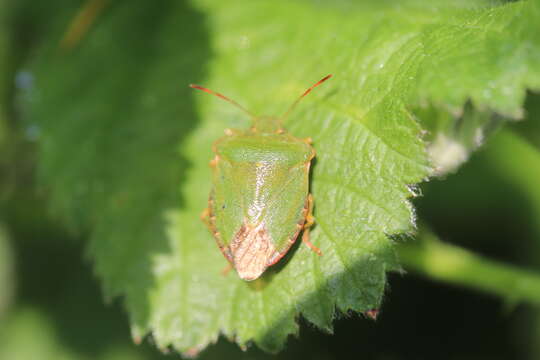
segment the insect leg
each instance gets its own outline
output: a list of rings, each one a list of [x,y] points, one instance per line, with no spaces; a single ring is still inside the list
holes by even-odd
[[[312,214],[313,206],[313,197],[310,193],[308,196],[308,212],[306,216],[306,220],[304,224],[302,239],[303,243],[305,243],[309,248],[320,256],[322,255],[322,253],[320,249],[312,244],[309,240],[310,236],[310,228],[314,223],[315,219]]]
[[[209,208],[205,208],[202,212],[200,216],[201,219],[212,232],[212,229],[210,221],[210,210]]]
[[[224,276],[228,275],[228,274],[233,268],[233,266],[229,261],[228,264],[221,270],[221,274]]]

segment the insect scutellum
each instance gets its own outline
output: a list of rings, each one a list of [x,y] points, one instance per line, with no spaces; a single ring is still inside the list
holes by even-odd
[[[211,90],[195,84],[190,84],[189,87],[203,91],[218,97],[232,104],[237,107],[245,113],[251,118],[253,123],[251,128],[253,132],[272,133],[282,133],[285,131],[282,126],[282,122],[284,122],[301,100],[304,97],[312,91],[316,87],[333,76],[329,74],[317,82],[309,88],[298,98],[295,101],[281,117],[265,116],[257,116],[233,100],[220,93]]]

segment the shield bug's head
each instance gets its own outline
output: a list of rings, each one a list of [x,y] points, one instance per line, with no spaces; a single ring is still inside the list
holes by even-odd
[[[253,118],[253,124],[251,128],[251,132],[272,133],[283,133],[284,131],[281,124],[282,122],[280,118],[268,116],[261,116]]]
[[[283,133],[284,130],[281,124],[295,108],[300,101],[316,87],[331,77],[333,76],[331,74],[326,76],[313,85],[304,92],[289,108],[281,117],[261,116],[256,116],[235,101],[219,93],[195,84],[190,84],[190,87],[203,91],[218,97],[232,104],[237,107],[249,116],[252,120],[253,124],[250,131],[265,133]]]

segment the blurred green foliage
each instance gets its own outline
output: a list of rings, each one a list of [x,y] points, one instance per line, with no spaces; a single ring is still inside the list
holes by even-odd
[[[362,312],[379,307],[386,287],[386,270],[401,270],[392,246],[399,234],[412,234],[415,217],[407,198],[420,191],[414,185],[428,176],[430,158],[436,175],[449,177],[422,186],[425,196],[417,200],[418,215],[440,238],[477,251],[480,256],[420,235],[417,243],[401,247],[403,266],[422,275],[498,295],[509,305],[519,301],[539,303],[540,276],[536,272],[505,265],[505,261],[537,268],[540,198],[536,184],[540,171],[537,96],[525,92],[540,86],[539,1],[504,4],[492,1],[378,2],[195,1],[127,2],[57,0],[52,2],[8,1],[0,5],[0,71],[0,221],[5,223],[11,237],[0,235],[0,285],[6,290],[0,298],[10,298],[10,284],[17,283],[16,297],[0,322],[0,359],[27,359],[38,353],[42,359],[132,359],[161,358],[157,351],[129,344],[127,324],[117,305],[106,308],[82,254],[86,247],[107,299],[122,295],[134,339],[140,342],[147,332],[162,351],[176,350],[192,356],[223,334],[243,347],[253,341],[266,351],[282,350],[288,335],[298,333],[298,315],[336,336],[322,335],[309,326],[303,326],[301,340],[290,340],[281,356],[333,358],[354,349],[369,358],[488,358],[531,357],[540,353],[532,344],[540,332],[533,310],[519,310],[505,319],[497,310],[497,300],[395,276],[376,326],[355,318],[333,322],[350,310]],[[224,92],[258,114],[280,114],[298,94],[328,71],[336,76],[323,88],[317,90],[285,125],[294,135],[313,137],[318,154],[312,175],[318,223],[312,239],[326,254],[319,259],[301,245],[255,285],[242,282],[234,275],[220,276],[225,261],[198,218],[209,191],[211,144],[226,127],[246,127],[248,121],[226,104],[190,91],[186,85],[195,81]],[[243,354],[223,340],[205,352],[203,358],[270,358],[255,348]],[[487,146],[455,175],[450,175],[485,141]],[[506,121],[528,117],[512,130],[497,131]],[[523,347],[512,335],[527,342]],[[467,339],[481,336],[474,344]]]
[[[13,261],[13,254],[10,245],[10,241],[2,225],[0,228],[0,288],[3,290],[0,294],[0,321],[2,320],[6,311],[11,303],[14,290],[14,283],[15,277],[13,269],[14,266]]]

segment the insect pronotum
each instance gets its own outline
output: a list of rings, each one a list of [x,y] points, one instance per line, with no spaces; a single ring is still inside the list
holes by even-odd
[[[213,143],[214,158],[210,162],[213,172],[213,186],[209,196],[208,205],[201,216],[214,236],[221,251],[243,280],[255,280],[270,266],[276,263],[285,255],[303,230],[302,241],[320,256],[322,252],[309,241],[309,229],[313,224],[313,198],[309,191],[309,172],[311,161],[315,156],[315,151],[311,144],[311,138],[299,139],[286,132],[282,123],[302,99],[316,87],[332,76],[328,75],[307,89],[289,108],[281,117],[256,116],[234,101],[221,94],[192,83],[190,87],[207,92],[233,104],[252,118],[252,126],[246,130],[225,130],[225,136]]]

